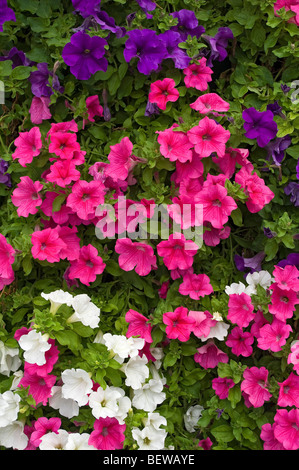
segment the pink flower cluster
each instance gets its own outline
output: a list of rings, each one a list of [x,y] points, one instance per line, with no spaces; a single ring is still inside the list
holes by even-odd
[[[13,247],[9,244],[4,236],[0,233],[0,290],[2,290],[6,285],[10,285],[14,280],[15,276],[12,266],[15,260],[15,251]]]

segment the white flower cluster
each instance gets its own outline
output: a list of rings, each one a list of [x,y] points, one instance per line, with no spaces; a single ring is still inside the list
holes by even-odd
[[[228,295],[235,294],[240,294],[244,293],[250,296],[257,294],[257,286],[259,285],[266,290],[274,281],[269,272],[265,270],[261,271],[247,274],[246,279],[247,286],[241,282],[237,283],[233,283],[229,286],[226,286],[225,291]]]

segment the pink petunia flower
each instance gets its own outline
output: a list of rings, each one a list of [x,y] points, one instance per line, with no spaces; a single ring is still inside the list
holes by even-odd
[[[271,324],[266,324],[260,328],[257,347],[263,350],[269,350],[275,352],[281,351],[283,346],[286,344],[286,341],[292,331],[292,327],[284,322],[275,318],[274,318]]]
[[[105,169],[105,173],[104,173],[106,177],[111,177],[113,181],[125,181],[128,177],[137,163],[144,161],[139,159],[132,154],[133,149],[133,145],[128,137],[123,137],[120,142],[114,145],[110,146],[110,152],[108,156],[109,163]]]
[[[296,306],[299,302],[297,295],[297,293],[291,290],[280,289],[277,284],[273,285],[272,286],[271,303],[268,308],[270,313],[272,313],[277,319],[283,321],[281,322],[286,322],[287,319],[292,318],[296,308]]]
[[[198,443],[198,446],[201,448],[206,451],[211,450],[213,443],[209,437],[208,438],[200,440]]]
[[[241,168],[235,176],[235,183],[240,184],[248,198],[245,203],[248,209],[251,213],[256,213],[262,210],[266,204],[268,204],[274,198],[274,194],[266,185],[263,179],[258,176],[257,173],[253,172],[252,165],[246,165]]]
[[[197,197],[193,198],[189,195],[182,194],[179,198],[175,197],[172,200],[172,204],[167,204],[167,211],[172,219],[184,230],[188,229],[191,227],[201,227],[203,222],[203,214],[202,205],[197,202],[196,198]]]
[[[44,365],[38,366],[37,364],[33,364],[26,362],[26,369],[29,374],[36,374],[42,377],[52,372],[54,366],[58,360],[59,352],[54,339],[49,338],[47,343],[51,344],[51,348],[45,352],[45,358],[46,362]]]
[[[245,166],[249,163],[248,160],[249,152],[247,149],[235,148],[227,148],[224,157],[213,156],[212,159],[214,163],[218,166],[220,170],[226,177],[230,179],[233,175],[236,169],[237,164],[241,166],[241,167]]]
[[[274,429],[274,435],[277,440],[284,446],[285,450],[299,450],[299,408],[294,408],[290,410],[282,409],[278,409],[274,417],[274,421],[276,425]]]
[[[60,238],[65,244],[65,248],[62,248],[60,252],[60,259],[67,259],[68,261],[72,261],[76,260],[79,256],[80,252],[80,238],[77,236],[78,230],[76,227],[61,226],[57,226],[57,230]]]
[[[270,424],[271,423],[267,423],[261,426],[261,432],[260,437],[264,442],[263,449],[272,451],[277,450],[286,450],[284,447],[275,437],[274,431],[276,426],[276,423]]]
[[[38,447],[41,442],[41,438],[46,434],[50,432],[55,432],[57,435],[61,425],[61,420],[60,418],[52,417],[53,418],[40,417],[34,422],[33,431],[31,434],[30,438],[30,442],[33,446]]]
[[[81,177],[81,173],[76,168],[76,166],[73,160],[68,160],[64,161],[57,161],[51,165],[50,170],[46,177],[46,180],[56,184],[59,186],[64,188],[74,182],[78,181]]]
[[[192,327],[192,331],[195,336],[199,338],[202,337],[206,337],[209,335],[211,327],[215,326],[217,322],[218,321],[214,320],[212,314],[208,311],[189,311],[189,317],[193,318],[195,322],[194,323]]]
[[[131,271],[135,269],[135,272],[141,276],[145,276],[149,274],[152,269],[157,269],[156,256],[154,255],[154,251],[152,247],[145,243],[132,242],[132,240],[128,238],[118,239],[115,246],[115,251],[120,255],[118,260],[120,268],[126,271]]]
[[[77,214],[80,219],[86,220],[95,217],[95,213],[96,209],[99,205],[104,203],[105,197],[105,189],[104,184],[98,181],[94,181],[88,182],[83,180],[79,180],[72,186],[72,192],[67,198],[66,206],[73,210],[73,212]]]
[[[279,388],[279,394],[277,402],[277,405],[281,407],[290,407],[294,406],[299,409],[299,376],[291,372],[287,379],[282,382],[278,382]]]
[[[201,91],[207,90],[208,86],[208,82],[212,81],[211,75],[213,74],[213,70],[210,67],[206,66],[207,59],[203,57],[203,58],[198,61],[198,64],[192,64],[183,70],[184,75],[185,73],[184,81],[187,88],[191,87]]]
[[[249,295],[244,292],[240,294],[232,294],[229,296],[228,307],[228,312],[227,319],[236,324],[241,328],[246,328],[249,324],[255,317],[254,308],[253,304],[251,303],[251,299]]]
[[[299,376],[299,341],[295,341],[295,342],[291,344],[290,352],[287,359],[287,363],[293,365],[293,368]]]
[[[277,285],[281,290],[292,290],[299,293],[299,271],[296,266],[291,265],[287,265],[283,268],[279,266],[275,266],[273,273],[274,278]]]
[[[64,160],[72,158],[75,151],[80,151],[80,145],[77,141],[77,135],[73,133],[63,132],[56,132],[51,134],[51,142],[49,146],[49,153],[53,153],[57,156]]]
[[[202,204],[203,208],[203,222],[210,222],[213,227],[217,229],[223,229],[224,224],[227,223],[229,217],[233,210],[237,209],[238,206],[232,197],[227,195],[227,190],[223,185],[216,183],[218,184],[210,184],[202,189],[197,197],[197,204]]]
[[[164,157],[169,159],[171,162],[179,160],[182,163],[192,160],[192,150],[193,144],[189,140],[188,136],[184,132],[180,131],[175,131],[176,124],[170,128],[163,131],[156,131],[158,134],[158,138],[157,140],[160,145],[160,152]]]
[[[206,227],[206,231],[205,229],[203,235],[203,240],[206,246],[217,246],[220,242],[222,240],[227,239],[230,235],[231,230],[229,226],[226,226],[220,229],[216,228],[214,228],[210,222],[209,223],[208,221],[204,222],[204,227]]]
[[[94,447],[99,450],[114,450],[123,448],[123,443],[125,439],[125,434],[126,424],[119,424],[119,421],[115,418],[108,418],[100,418],[95,420],[94,425],[94,430],[91,432],[88,444]]]
[[[25,388],[29,387],[28,394],[32,396],[35,401],[36,405],[41,404],[46,406],[49,398],[52,394],[52,388],[56,381],[57,377],[49,374],[41,376],[36,373],[32,371],[32,367],[29,373],[26,367],[26,361],[25,363],[24,370],[24,374],[21,380],[18,385],[19,387],[23,386]]]
[[[70,121],[55,123],[51,123],[51,127],[47,134],[47,139],[52,135],[61,132],[72,132],[77,133],[78,131],[78,126],[74,119]]]
[[[194,319],[188,315],[188,309],[184,307],[177,307],[174,312],[168,312],[163,314],[163,322],[166,326],[166,334],[169,339],[177,339],[180,341],[185,342],[190,339],[190,335],[192,331],[192,327],[194,322]]]
[[[187,161],[183,163],[176,159],[176,171],[171,175],[171,180],[178,184],[187,180],[193,179],[197,179],[201,178],[204,172],[204,166],[199,155],[192,149],[192,161]]]
[[[229,392],[229,391],[235,384],[233,380],[229,378],[226,377],[222,378],[221,377],[217,377],[217,378],[212,379],[212,387],[216,394],[220,399],[224,399],[228,398]]]
[[[106,265],[98,254],[98,251],[93,245],[89,244],[87,246],[83,246],[80,250],[79,256],[76,260],[72,261],[68,275],[70,279],[79,279],[81,283],[88,286],[96,280],[97,275],[102,274],[104,270]]]
[[[13,247],[9,244],[4,235],[0,234],[0,284],[6,280],[10,280],[13,281],[14,277],[14,272],[12,266],[15,260],[15,255],[16,253]]]
[[[230,109],[230,104],[223,100],[218,94],[214,93],[207,93],[197,98],[196,101],[190,104],[190,107],[195,110],[202,114],[206,114],[210,113],[214,111],[219,112],[226,112]]]
[[[156,103],[161,110],[165,110],[168,102],[176,102],[179,97],[179,93],[175,86],[175,81],[170,78],[166,78],[162,80],[158,80],[150,84],[149,103]]]
[[[88,114],[88,118],[90,122],[95,122],[94,118],[95,116],[102,117],[103,115],[103,108],[100,104],[98,95],[94,95],[89,97],[86,99],[86,105]]]
[[[195,362],[200,364],[204,369],[211,369],[216,367],[220,363],[228,363],[229,359],[228,355],[219,349],[215,344],[213,340],[208,340],[208,342],[203,346],[197,349],[197,352],[194,357]]]
[[[227,338],[225,344],[232,349],[232,353],[237,356],[250,357],[253,351],[252,345],[254,341],[254,336],[249,332],[245,332],[238,326],[233,328]]]
[[[206,116],[200,121],[198,125],[190,129],[187,133],[190,141],[194,146],[195,151],[199,154],[201,158],[209,157],[214,152],[220,157],[224,157],[226,148],[226,144],[230,137],[230,131],[224,129],[220,124]]]
[[[255,315],[255,317],[251,326],[250,331],[257,340],[260,336],[260,331],[262,327],[266,324],[270,324],[270,323],[265,317],[262,311],[263,310],[258,310]]]
[[[127,338],[134,336],[139,336],[144,339],[148,343],[152,343],[152,339],[151,332],[152,328],[147,317],[132,309],[131,309],[126,313],[125,318],[126,322],[129,323],[128,329],[126,335]]]
[[[14,205],[18,207],[17,212],[19,216],[27,217],[31,214],[35,214],[38,212],[38,208],[42,205],[42,198],[40,192],[43,188],[43,184],[38,181],[33,182],[29,176],[21,176],[20,179],[20,183],[18,183],[17,187],[13,192],[11,198]]]
[[[213,292],[213,288],[210,282],[209,277],[205,274],[196,274],[186,274],[184,277],[182,282],[179,287],[179,293],[183,295],[188,295],[191,299],[198,300],[202,297],[209,295]]]
[[[31,236],[32,247],[31,251],[34,258],[42,261],[46,260],[50,263],[59,262],[60,258],[60,254],[61,250],[66,248],[65,243],[60,239],[59,234],[57,228],[49,228],[34,232]]]
[[[165,265],[169,270],[173,270],[178,268],[183,270],[191,267],[193,263],[193,259],[197,252],[198,246],[194,242],[190,240],[186,240],[183,234],[171,234],[168,240],[162,241],[157,245],[157,249],[158,255],[162,257]]]
[[[42,147],[42,142],[40,129],[38,127],[34,127],[29,131],[20,133],[18,138],[14,142],[15,146],[17,147],[15,151],[12,155],[13,160],[18,159],[20,165],[25,167],[32,162],[34,157],[38,156]]]
[[[268,389],[268,370],[264,367],[259,368],[255,367],[245,369],[243,373],[243,380],[241,383],[241,391],[247,394],[247,398],[253,407],[259,407],[263,406],[264,402],[269,400],[272,396]]]
[[[39,97],[34,96],[32,100],[31,106],[29,110],[30,114],[31,122],[34,124],[40,124],[45,120],[51,119],[52,116],[50,111],[49,108],[51,102],[50,98],[45,96]]]

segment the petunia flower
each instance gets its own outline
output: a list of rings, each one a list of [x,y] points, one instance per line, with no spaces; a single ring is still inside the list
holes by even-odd
[[[32,162],[34,157],[38,156],[42,147],[42,142],[40,129],[38,127],[34,127],[29,131],[21,132],[17,138],[14,142],[14,144],[17,148],[12,155],[13,160],[18,159],[20,165],[25,167]]]
[[[180,234],[171,234],[168,240],[161,241],[157,246],[158,255],[162,257],[165,265],[169,270],[180,269],[187,269],[191,267],[193,263],[193,259],[197,252],[198,247],[193,241],[185,239],[184,235]]]
[[[211,77],[213,73],[212,69],[206,65],[208,60],[204,57],[197,62],[199,63],[194,63],[190,65],[183,70],[184,76],[184,82],[187,88],[195,88],[200,91],[205,91],[208,87],[208,83],[212,81]]]
[[[37,214],[38,210],[42,203],[42,198],[40,192],[43,188],[43,184],[38,181],[33,182],[29,176],[22,176],[16,188],[13,192],[11,197],[13,204],[17,207],[17,211],[18,215],[23,217],[27,217],[31,214]]]
[[[290,200],[294,205],[295,207],[299,207],[299,183],[295,182],[290,182],[284,189],[285,194],[289,196],[290,196]]]
[[[94,14],[100,6],[101,0],[87,0],[89,1],[83,0],[72,0],[72,3],[75,10],[79,12],[83,18],[87,18],[89,16]]]
[[[105,418],[100,418],[94,421],[94,429],[91,433],[88,443],[94,447],[99,450],[115,450],[123,448],[123,443],[125,439],[125,434],[126,424],[119,424],[119,421],[114,417],[109,417]]]
[[[26,368],[26,364],[25,362],[24,374],[21,380],[18,385],[19,387],[22,386],[25,388],[29,387],[29,391],[28,393],[32,396],[35,401],[36,405],[41,404],[45,406],[47,405],[49,397],[51,396],[51,391],[57,379],[55,375],[48,374],[41,376],[30,370],[30,374]]]
[[[230,109],[230,104],[222,99],[218,94],[214,93],[207,93],[197,98],[194,102],[190,104],[190,107],[195,110],[202,114],[206,114],[211,113],[214,111],[219,112],[226,112]]]
[[[152,269],[157,269],[157,265],[156,258],[153,248],[149,245],[145,243],[132,242],[132,240],[128,238],[118,239],[115,246],[115,251],[120,255],[118,260],[120,268],[126,271],[136,270],[134,271],[141,276],[145,276],[149,274]]]
[[[77,259],[72,261],[68,275],[70,279],[79,279],[81,283],[88,286],[96,280],[97,275],[102,274],[104,270],[106,265],[98,254],[98,251],[93,245],[89,244],[86,246],[81,247],[79,255]]]
[[[199,364],[205,369],[212,369],[216,367],[220,363],[229,363],[229,358],[227,354],[218,348],[215,344],[213,340],[209,340],[205,345],[197,349],[197,353],[194,356],[194,361]]]
[[[246,132],[244,135],[249,139],[257,139],[257,143],[259,147],[265,147],[270,141],[276,137],[278,129],[277,124],[274,120],[274,116],[272,112],[268,110],[261,112],[257,110],[253,107],[244,110],[242,115],[244,122],[244,128]]]
[[[278,382],[279,388],[279,394],[277,404],[280,407],[293,407],[299,408],[299,376],[291,372],[289,376],[282,382]]]
[[[176,68],[181,69],[185,69],[190,64],[191,58],[187,55],[185,51],[178,46],[182,41],[180,33],[172,30],[169,30],[159,35],[159,39],[163,41],[167,51],[167,54],[165,55],[165,59],[172,59]]]
[[[62,56],[64,61],[70,68],[71,73],[79,80],[87,80],[98,71],[106,71],[108,66],[108,60],[104,57],[105,53],[105,46],[108,44],[106,40],[97,36],[90,37],[87,33],[80,31],[72,35],[70,42],[66,44],[62,52]]]
[[[41,124],[44,120],[51,119],[52,115],[49,109],[50,102],[50,98],[46,96],[38,97],[34,96],[29,110],[30,114],[31,122],[34,124]]]
[[[83,220],[87,220],[94,217],[96,209],[99,205],[104,203],[105,189],[104,184],[99,181],[94,181],[88,182],[84,180],[79,180],[73,185],[71,194],[67,198],[66,205]]]
[[[163,314],[163,322],[166,326],[166,334],[169,339],[177,339],[180,341],[185,342],[189,340],[193,328],[193,324],[195,321],[192,317],[188,316],[188,309],[184,307],[178,307],[172,312],[168,312]]]
[[[164,78],[163,80],[159,80],[152,82],[150,86],[149,101],[152,103],[156,103],[161,110],[165,110],[168,102],[173,102],[177,101],[179,97],[179,93],[175,86],[175,81],[170,78]]]
[[[269,401],[272,396],[268,389],[268,370],[264,367],[259,368],[254,366],[255,367],[247,367],[243,373],[243,380],[241,383],[241,391],[246,393],[248,399],[252,406],[256,408],[263,406],[265,401]]]
[[[213,288],[210,282],[209,277],[205,274],[187,274],[183,277],[183,281],[179,287],[179,293],[183,295],[188,295],[191,299],[198,300],[202,297],[209,295],[213,292]]]
[[[254,310],[254,306],[251,301],[250,295],[244,293],[238,294],[232,294],[229,296],[228,307],[228,312],[227,319],[236,324],[241,328],[246,328],[253,319],[255,315]]]
[[[198,24],[198,20],[195,14],[192,10],[182,9],[171,14],[171,16],[178,19],[178,23],[170,28],[171,31],[175,31],[179,33],[181,37],[181,42],[186,41],[189,35],[193,37],[195,35],[198,39],[205,32],[205,28]]]
[[[3,26],[5,22],[12,21],[16,22],[16,17],[14,11],[10,8],[9,8],[7,4],[7,0],[1,0],[0,13],[0,32],[3,32]]]
[[[138,59],[137,68],[139,72],[145,75],[149,75],[153,71],[157,71],[160,65],[166,56],[167,54],[167,50],[163,42],[156,33],[155,31],[148,29],[135,29],[127,32],[129,37],[125,44],[124,57],[128,64],[134,56]]]
[[[136,311],[131,309],[126,313],[125,318],[126,322],[129,324],[128,329],[126,335],[127,338],[133,336],[139,336],[144,339],[148,343],[152,343],[153,339],[152,340],[151,332],[152,328],[148,318]]]
[[[231,331],[227,338],[225,344],[231,348],[232,353],[238,356],[248,357],[252,355],[253,350],[252,345],[254,341],[254,337],[251,332],[247,332],[243,331],[241,327],[235,326]]]
[[[192,148],[192,144],[189,140],[188,136],[184,132],[180,131],[175,131],[175,124],[171,128],[160,131],[155,131],[159,134],[157,140],[160,145],[160,152],[163,156],[171,161],[178,161],[182,163],[186,163],[187,161],[191,161],[193,156]]]
[[[235,210],[237,208],[237,204],[231,196],[228,196],[226,188],[219,184],[214,185],[210,184],[201,190],[198,195],[196,200],[197,204],[202,204],[203,210],[203,222],[210,222],[213,227],[217,229],[223,229],[224,225],[228,222],[228,219],[234,209]]]
[[[212,379],[212,387],[216,394],[220,399],[224,399],[228,398],[229,392],[229,391],[235,384],[232,379],[226,377],[222,378],[221,377],[217,377],[217,378]]]
[[[299,408],[293,408],[289,410],[285,409],[278,409],[274,417],[274,422],[276,425],[274,429],[274,436],[281,445],[282,443],[284,450],[288,450],[290,451],[299,449]]]
[[[29,80],[31,84],[31,90],[34,96],[39,98],[44,97],[50,97],[54,93],[50,85],[49,80],[50,72],[48,68],[48,64],[46,62],[42,62],[37,64],[37,71],[30,72]]]
[[[271,425],[270,423],[267,423],[261,426],[261,432],[260,437],[264,442],[263,449],[272,451],[277,450],[285,450],[284,446],[275,438],[274,429],[275,431],[276,424]]]
[[[94,96],[89,96],[86,100],[86,105],[88,114],[88,118],[90,122],[95,122],[94,117],[97,116],[102,117],[103,115],[103,108],[100,104],[98,95],[92,95]]]
[[[59,186],[64,188],[72,183],[77,181],[80,179],[81,175],[80,171],[77,170],[75,163],[71,160],[67,159],[67,160],[56,161],[55,163],[50,166],[50,171],[46,176],[46,180],[58,185]]]
[[[214,61],[222,62],[226,58],[228,54],[226,49],[228,45],[229,40],[232,40],[234,37],[232,30],[228,27],[219,27],[218,31],[214,37],[209,36],[207,35],[203,36],[204,40],[208,43],[210,48],[208,66],[213,66]]]
[[[230,131],[226,130],[218,123],[211,119],[206,116],[200,121],[198,125],[191,128],[187,133],[190,141],[194,146],[195,151],[203,158],[209,156],[215,152],[219,157],[223,157],[225,154],[226,144],[230,137]]]
[[[59,262],[60,258],[60,251],[66,247],[65,243],[60,239],[59,234],[56,228],[46,228],[48,229],[41,230],[34,232],[31,236],[32,247],[31,250],[34,259],[38,259],[42,261],[46,260],[50,263]]]

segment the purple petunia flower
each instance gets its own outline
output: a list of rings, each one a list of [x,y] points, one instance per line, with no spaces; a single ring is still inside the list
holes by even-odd
[[[272,231],[270,228],[266,227],[264,227],[264,235],[268,238],[273,238],[277,236],[276,232]]]
[[[9,163],[2,159],[0,159],[0,184],[3,184],[7,186],[7,187],[11,187],[12,186],[11,179],[11,175],[7,173],[6,173],[8,169],[9,165]]]
[[[97,10],[101,2],[101,0],[72,0],[72,2],[74,9],[80,13],[83,18],[87,18],[89,16],[94,14]]]
[[[287,257],[286,259],[282,260],[277,263],[278,266],[283,268],[288,265],[293,265],[297,267],[299,270],[299,253],[290,253]]]
[[[9,8],[7,4],[7,0],[1,0],[0,3],[0,32],[3,32],[3,26],[5,22],[12,21],[16,21],[16,17],[14,11],[10,8]]]
[[[195,36],[199,38],[205,31],[204,27],[198,25],[198,20],[196,17],[194,12],[190,10],[182,9],[182,10],[172,13],[171,12],[171,16],[178,19],[178,24],[170,28],[171,31],[175,31],[179,33],[181,37],[181,42],[187,41],[188,35]]]
[[[156,3],[150,0],[136,0],[142,10],[146,12],[147,11],[152,11],[156,9]]]
[[[281,84],[281,90],[282,90],[284,94],[288,94],[288,93],[291,89],[290,87],[285,84]]]
[[[187,68],[191,60],[184,50],[178,47],[178,44],[182,42],[180,34],[178,32],[169,30],[159,35],[160,40],[162,40],[167,50],[167,54],[165,57],[166,60],[168,58],[173,59],[176,68],[181,69]]]
[[[239,255],[235,255],[234,258],[235,264],[238,270],[240,271],[244,271],[249,270],[250,274],[256,271],[258,272],[262,270],[261,264],[265,256],[265,252],[261,251],[251,258],[245,258]]]
[[[137,70],[144,75],[148,75],[153,71],[157,71],[161,63],[167,54],[167,50],[162,40],[158,36],[155,31],[148,29],[139,30],[139,29],[128,31],[129,39],[125,42],[124,57],[128,64],[133,57],[138,58]]]
[[[275,138],[278,130],[277,123],[273,120],[274,116],[272,112],[268,110],[263,112],[257,111],[253,106],[243,111],[242,116],[244,120],[245,137],[252,139],[257,139],[257,144],[261,147],[265,147],[271,140]]]
[[[290,201],[297,207],[299,207],[299,183],[294,182],[290,182],[284,189],[285,194],[289,196],[290,196]]]
[[[228,42],[234,38],[233,33],[229,27],[219,27],[218,31],[214,37],[206,35],[203,37],[208,43],[210,47],[210,52],[209,57],[207,62],[207,66],[212,67],[214,61],[222,62],[226,58],[228,54],[226,49],[228,45]]]
[[[278,166],[280,166],[282,161],[283,160],[285,155],[285,151],[291,144],[291,136],[287,135],[281,138],[277,138],[271,142],[266,146],[266,148],[268,152],[268,159],[272,158],[273,162]]]
[[[53,94],[53,90],[51,88],[49,81],[50,72],[48,68],[48,63],[38,63],[37,66],[38,70],[31,73],[29,79],[31,83],[31,88],[32,92],[36,97],[40,97],[44,96],[49,97]]]
[[[19,50],[15,47],[13,47],[5,56],[1,57],[0,56],[0,61],[12,60],[12,68],[14,68],[20,66],[29,66],[34,65],[34,62],[33,62],[27,58],[24,52]]]
[[[149,117],[155,114],[160,114],[160,112],[159,108],[156,103],[151,103],[148,99],[145,111],[145,116]]]
[[[278,101],[274,101],[276,102],[267,105],[267,110],[270,110],[273,114],[274,115],[278,115],[283,117],[284,115],[282,113],[282,108],[279,104]]]
[[[105,47],[107,44],[106,40],[97,36],[91,37],[86,33],[79,31],[72,36],[70,42],[66,44],[62,52],[62,56],[65,62],[70,68],[71,73],[79,80],[87,80],[98,71],[106,71],[108,66],[108,60],[104,57],[105,53]]]
[[[106,12],[102,11],[97,11],[93,16],[97,24],[98,23],[102,29],[111,31],[112,32],[118,37],[123,37],[126,33],[126,29],[123,27],[116,26],[114,18],[110,17]]]

